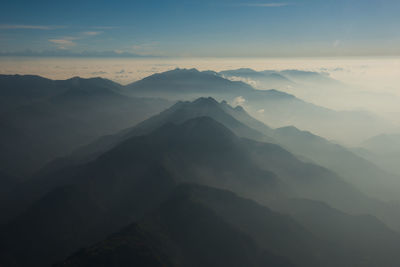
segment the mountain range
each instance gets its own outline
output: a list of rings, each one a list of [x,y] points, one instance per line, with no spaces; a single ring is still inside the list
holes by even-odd
[[[22,192],[26,198],[30,191],[37,197],[29,200],[24,211],[8,222],[1,230],[2,261],[5,266],[15,261],[17,266],[46,265],[60,260],[80,247],[98,242],[132,222],[143,220],[155,225],[141,234],[142,226],[130,226],[127,234],[143,245],[149,237],[158,249],[150,257],[166,256],[164,264],[184,261],[188,267],[195,262],[209,262],[209,245],[185,250],[192,239],[179,239],[182,233],[169,227],[182,224],[193,230],[197,220],[186,221],[188,210],[194,210],[197,216],[208,218],[210,226],[204,230],[204,235],[215,236],[214,231],[225,224],[201,207],[191,202],[172,202],[172,207],[163,210],[163,202],[170,203],[168,199],[178,185],[190,183],[232,191],[242,197],[253,199],[280,211],[287,198],[305,198],[323,201],[352,213],[370,213],[388,206],[365,196],[355,188],[330,171],[313,164],[303,162],[277,145],[240,138],[222,124],[209,117],[199,116],[177,122],[165,121],[161,123],[162,113],[138,125],[136,129],[145,129],[143,125],[153,125],[155,120],[162,124],[146,133],[125,137],[94,159],[80,165],[65,167],[58,171],[51,172],[36,181],[30,181]],[[303,259],[293,258],[293,251],[281,258],[282,248],[275,247],[275,243],[256,247],[256,232],[248,241],[243,237],[232,241],[226,253],[231,253],[236,249],[251,251],[248,257],[236,259],[240,264],[262,266],[267,262],[289,267],[294,259],[299,266],[320,266],[311,254],[302,255]],[[214,110],[210,107],[228,106],[209,98],[202,98],[191,103],[187,102],[178,103],[171,109],[181,116],[191,110]],[[389,253],[396,242],[388,239],[383,241],[388,249],[376,256],[368,267],[381,261],[380,254]],[[334,257],[328,253],[349,253],[350,249],[344,252],[327,249],[324,253],[323,265],[334,262]],[[232,237],[238,235],[235,229],[227,230],[226,236]],[[155,218],[162,220],[153,222],[154,218],[145,214],[161,212]],[[376,226],[387,232],[391,231],[381,222]],[[326,241],[312,242],[312,246],[332,241],[325,237]],[[299,222],[297,227],[308,228],[308,224]],[[178,257],[170,248],[182,252]],[[310,242],[311,234],[301,242]],[[13,193],[20,201],[24,196]],[[348,260],[340,266],[351,266]],[[181,205],[190,207],[180,212]],[[212,239],[198,240],[205,244]],[[168,239],[179,243],[168,244]],[[351,215],[343,213],[345,217],[351,219]],[[138,253],[139,260],[145,260]],[[135,234],[146,235],[139,238]],[[363,260],[354,257],[350,260]],[[218,198],[219,192],[213,198]]]
[[[364,141],[357,147],[353,149],[353,152],[366,159],[375,163],[382,168],[391,172],[397,175],[400,175],[400,168],[398,163],[400,159],[400,134],[380,134]]]
[[[226,79],[218,73],[211,71],[199,71],[195,69],[177,69],[155,74],[133,83],[125,86],[123,90],[124,94],[132,96],[144,96],[149,97],[160,96],[170,100],[193,100],[199,97],[210,96],[220,101],[225,100],[230,103],[235,103],[239,100],[253,116],[274,128],[292,125],[302,129],[306,129],[324,137],[348,144],[358,143],[360,139],[366,139],[385,130],[392,129],[393,125],[382,118],[370,112],[357,110],[334,110],[301,100],[293,95],[273,89],[263,90],[258,90],[243,81],[233,81]],[[321,80],[330,78],[315,73],[290,70],[281,72],[291,77],[305,76],[311,79],[316,75]],[[337,131],[338,127],[342,131]]]
[[[259,91],[244,83],[229,81],[212,71],[175,70],[151,76],[131,85],[122,86],[106,80],[73,78],[65,81],[53,81],[35,77],[42,83],[56,87],[41,95],[35,91],[35,97],[12,96],[15,105],[4,109],[0,122],[5,128],[0,156],[6,160],[15,159],[15,166],[28,166],[19,158],[30,154],[41,159],[34,168],[26,168],[17,178],[10,173],[18,173],[5,161],[0,173],[0,266],[150,266],[391,266],[399,266],[400,260],[397,251],[400,244],[400,210],[397,204],[397,178],[346,148],[306,131],[302,131],[292,126],[275,129],[254,118],[246,111],[248,106],[233,106],[229,103],[237,93],[248,100],[279,104],[285,98],[304,105],[313,105],[278,91]],[[91,132],[86,139],[76,139],[67,146],[63,141],[75,132]],[[47,145],[60,143],[57,153],[38,153]],[[19,140],[26,142],[25,151],[14,151],[16,144],[6,140]],[[202,97],[188,101],[198,95],[225,97],[228,101],[217,100],[212,97]],[[12,151],[17,157],[8,157]],[[169,100],[155,97],[161,95]]]
[[[100,78],[84,79],[76,77],[68,80],[56,81],[34,76],[0,75],[0,103],[2,107],[0,111],[0,123],[2,130],[0,134],[0,170],[9,174],[23,178],[37,170],[53,158],[67,154],[82,145],[89,143],[102,136],[121,130],[153,115],[169,106],[170,102],[160,99],[132,98],[118,94],[119,84]]]

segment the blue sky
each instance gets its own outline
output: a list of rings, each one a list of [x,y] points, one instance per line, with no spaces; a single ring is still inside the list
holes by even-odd
[[[145,56],[225,56],[229,57],[274,56],[305,56],[400,55],[400,0],[309,0],[263,1],[224,0],[216,1],[205,0],[201,1],[176,0],[90,1],[40,1],[2,0],[0,8],[0,53],[4,55],[10,54],[57,55],[125,56],[133,54]]]

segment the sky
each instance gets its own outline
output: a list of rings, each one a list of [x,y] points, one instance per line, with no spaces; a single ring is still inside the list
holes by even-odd
[[[260,57],[357,56],[400,56],[400,0],[292,0],[274,1],[214,0],[190,1],[186,0],[76,1],[55,0],[49,1],[14,0],[2,0],[0,6],[0,56],[64,56],[121,57],[139,56],[144,57]]]

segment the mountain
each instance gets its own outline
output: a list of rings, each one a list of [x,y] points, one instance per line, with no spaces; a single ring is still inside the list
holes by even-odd
[[[368,139],[361,143],[361,147],[377,153],[381,153],[384,154],[388,153],[392,153],[397,154],[400,150],[400,134],[381,134]]]
[[[332,170],[364,192],[371,196],[388,201],[398,201],[399,177],[383,170],[374,163],[377,161],[369,161],[354,153],[349,149],[337,144],[331,142],[321,137],[315,135],[307,131],[302,131],[294,127],[283,127],[275,130],[272,136],[279,144],[295,154],[301,156],[304,160],[312,162]]]
[[[226,198],[225,192],[220,192],[210,189],[187,186],[177,188],[175,193],[154,212],[137,223],[129,226],[118,233],[90,248],[82,250],[58,266],[132,266],[136,265],[145,266],[284,266],[293,266],[289,261],[258,246],[253,239],[232,225],[206,205],[202,204],[202,197],[191,191],[198,191],[207,198],[217,198],[230,203],[231,197]]]
[[[378,157],[366,158],[360,156],[358,152],[327,140],[308,131],[303,131],[291,126],[273,129],[252,117],[240,106],[233,108],[225,102],[221,102],[221,107],[232,116],[244,124],[267,136],[265,140],[279,145],[291,152],[304,161],[314,163],[333,171],[341,176],[343,179],[352,184],[370,196],[387,201],[393,201],[398,202],[398,192],[400,176],[391,174],[384,165],[381,165]],[[394,141],[391,147],[396,147],[396,142]],[[393,164],[395,159],[397,157],[393,157]]]
[[[370,213],[387,212],[385,205],[368,198],[330,171],[315,165],[299,161],[293,155],[276,145],[258,142],[238,137],[223,125],[208,117],[200,117],[177,124],[167,123],[148,134],[129,138],[94,160],[86,164],[61,170],[27,188],[38,198],[27,209],[1,229],[2,251],[8,255],[13,255],[21,261],[21,265],[50,262],[65,257],[75,249],[99,241],[131,222],[139,219],[162,202],[177,184],[186,183],[193,183],[225,189],[267,205],[288,197],[300,197],[325,201],[335,207],[355,213]],[[14,204],[30,194],[29,190],[20,195],[12,194],[17,199],[6,202]],[[36,243],[32,250],[32,242]]]
[[[223,78],[220,74],[210,71],[201,72],[195,69],[176,69],[169,71],[155,74],[141,80],[125,86],[123,90],[124,94],[132,96],[160,96],[172,100],[192,100],[199,97],[210,96],[220,101],[225,100],[230,103],[236,103],[239,99],[254,117],[273,127],[282,127],[290,125],[309,130],[327,138],[337,140],[347,144],[359,142],[360,138],[367,138],[384,130],[394,128],[390,123],[370,112],[349,110],[339,111],[316,105],[302,100],[291,94],[273,89],[265,90],[257,90],[242,81],[233,81]],[[339,127],[342,131],[336,131]]]
[[[161,99],[132,98],[121,95],[118,91],[121,86],[110,81],[99,78],[85,79],[77,77],[62,81],[55,81],[33,76],[1,76],[0,83],[6,86],[0,90],[3,94],[11,95],[15,98],[29,98],[26,104],[19,104],[20,100],[6,99],[16,107],[0,113],[0,124],[4,130],[0,135],[1,159],[0,170],[19,176],[26,176],[43,166],[47,162],[57,157],[67,154],[80,146],[91,142],[101,136],[118,131],[142,120],[166,108],[171,103]],[[36,95],[33,101],[30,96],[30,95]]]
[[[237,118],[233,117],[231,108],[225,101],[223,107],[213,98],[199,98],[192,102],[186,101],[180,101],[164,111],[132,127],[126,129],[116,134],[105,136],[90,144],[80,148],[67,157],[61,158],[53,162],[46,167],[44,171],[48,172],[60,168],[67,165],[85,162],[93,159],[130,137],[147,134],[168,122],[177,123],[182,123],[187,120],[199,117],[206,116],[210,117],[226,126],[237,135],[239,136],[262,141],[271,141],[271,138],[248,126],[240,122]],[[251,120],[251,116],[243,115],[249,120]]]
[[[396,266],[399,259],[397,248],[399,247],[399,233],[388,229],[383,223],[372,216],[368,215],[350,215],[335,209],[323,203],[304,199],[293,199],[280,203],[279,211],[289,215],[313,234],[318,239],[329,242],[333,248],[338,248],[346,252],[341,255],[341,259],[353,266]]]
[[[71,166],[87,163],[95,159],[99,156],[132,137],[147,134],[168,123],[177,123],[179,124],[191,119],[206,116],[210,117],[226,126],[239,136],[261,140],[270,140],[261,133],[243,124],[226,112],[230,110],[229,105],[225,104],[224,108],[212,98],[201,98],[193,102],[179,102],[168,109],[135,126],[122,131],[116,134],[103,137],[88,145],[78,149],[68,156],[53,161],[31,179],[20,185],[16,190],[12,191],[6,199],[11,199],[14,204],[14,208],[10,210],[13,215],[3,212],[0,222],[6,220],[23,210],[42,195],[58,185],[57,179],[53,180],[56,172],[58,176],[66,169],[64,175],[70,175]],[[8,205],[1,209],[9,209]],[[4,204],[9,201],[3,201]]]
[[[19,181],[18,178],[12,176],[2,172],[0,172],[0,197],[1,197],[13,191],[16,186],[17,186]]]
[[[398,163],[400,159],[400,134],[381,134],[368,139],[360,144],[359,147],[354,148],[353,151],[360,156],[370,161],[374,162],[383,169],[400,176],[400,168]]]
[[[48,98],[64,91],[65,89],[57,86],[55,81],[38,76],[30,75],[0,75],[0,114],[6,111],[11,110],[20,106]]]
[[[56,173],[48,182],[53,183],[55,189],[51,190],[10,223],[1,231],[3,235],[0,239],[7,242],[1,247],[22,260],[21,264],[50,262],[64,257],[78,247],[98,241],[140,217],[157,206],[177,183],[186,181],[207,184],[244,191],[250,190],[266,197],[273,197],[273,191],[281,186],[273,173],[256,168],[250,159],[243,154],[236,136],[220,124],[208,118],[203,117],[188,121],[181,125],[168,124],[145,136],[134,137],[117,146],[94,161],[65,173]],[[28,249],[32,243],[36,243],[34,249]],[[62,233],[61,237],[56,233]],[[47,182],[42,185],[48,186]]]
[[[229,81],[221,77],[214,72],[201,72],[195,69],[176,69],[170,71],[154,74],[139,81],[129,84],[125,88],[125,93],[136,96],[158,96],[175,100],[177,98],[180,100],[202,96],[219,94],[222,95],[240,92],[243,91],[253,91],[252,87],[242,82],[235,82]]]
[[[320,176],[321,181],[315,180],[312,184],[318,187],[318,182],[324,181],[317,191],[312,187],[306,187],[291,183],[294,181],[285,181],[293,186],[302,194],[315,199],[327,201],[336,207],[341,208],[349,212],[353,212],[362,210],[376,214],[386,222],[390,222],[391,227],[397,228],[397,213],[390,212],[397,207],[388,207],[384,203],[376,202],[372,203],[364,197],[359,197],[359,192],[353,193],[347,189],[347,185],[334,184],[328,185],[332,181],[345,181],[368,194],[377,198],[390,201],[397,199],[397,186],[383,186],[378,177],[385,180],[390,185],[396,185],[393,177],[378,168],[371,163],[355,155],[346,149],[307,132],[303,132],[291,127],[274,130],[253,118],[241,107],[233,108],[225,102],[219,103],[210,98],[201,98],[193,102],[179,102],[167,110],[137,125],[118,134],[102,138],[98,141],[75,152],[71,157],[55,162],[48,167],[48,174],[38,178],[38,182],[27,183],[12,194],[16,196],[24,196],[13,200],[16,204],[20,203],[21,207],[25,207],[29,203],[47,190],[53,187],[53,170],[59,170],[72,164],[80,164],[90,161],[131,137],[147,134],[168,122],[181,123],[193,118],[208,116],[226,126],[238,136],[278,144],[300,157],[307,162],[313,162],[336,172],[342,177],[338,180],[336,174],[322,168],[318,169],[312,164],[306,167],[302,167],[293,156],[276,146],[270,145],[265,145],[266,150],[276,151],[276,158],[281,157],[273,166],[265,165],[268,170],[273,171],[282,177],[298,177],[299,181],[304,180],[304,176],[316,177]],[[345,192],[346,197],[341,197],[336,193],[332,194],[332,187],[338,187],[338,191]],[[350,206],[349,199],[364,198],[362,202],[354,201]],[[39,193],[32,195],[32,188],[37,188],[39,183]],[[252,153],[257,161],[261,161],[256,154]],[[272,169],[279,163],[280,169]],[[268,155],[262,155],[262,161]],[[256,146],[252,151],[259,151]],[[297,166],[292,169],[287,166]],[[46,188],[41,184],[47,184]]]
[[[340,82],[330,77],[329,74],[321,72],[306,71],[300,70],[281,70],[283,71],[271,70],[257,71],[247,68],[241,68],[239,69],[220,71],[218,74],[231,80],[241,80],[248,83],[253,84],[260,89],[277,89],[285,91],[291,89],[292,87],[298,90],[302,90],[304,86],[309,86],[313,87],[318,86],[344,86]],[[297,92],[295,90],[291,92]]]
[[[294,86],[295,84],[293,81],[283,75],[278,71],[267,71],[259,72],[252,69],[246,68],[240,68],[242,69],[230,70],[222,71],[217,74],[221,75],[221,76],[230,80],[241,80],[245,82],[253,85],[257,88],[261,89],[278,89],[280,90],[285,89],[290,86]]]
[[[338,81],[330,77],[328,73],[320,72],[309,71],[297,70],[293,69],[291,70],[285,70],[278,72],[282,75],[296,82],[306,84],[324,84],[339,85],[342,84]]]
[[[103,241],[75,253],[56,266],[129,266],[144,262],[152,266],[258,266],[260,258],[258,251],[264,251],[263,266],[290,266],[290,261],[296,266],[397,266],[400,257],[393,253],[397,250],[400,238],[398,234],[391,231],[373,217],[367,216],[351,216],[335,210],[321,203],[315,203],[305,200],[291,200],[286,203],[295,219],[275,212],[250,200],[239,197],[231,192],[202,186],[185,184],[177,187],[169,197],[158,209],[136,223],[132,224]],[[307,215],[312,212],[312,216]]]
[[[221,77],[218,73],[211,71],[199,71],[196,69],[176,69],[170,71],[154,74],[139,81],[126,85],[123,90],[126,95],[135,96],[160,96],[172,100],[192,100],[199,97],[210,96],[219,100],[226,100],[231,103],[237,96],[242,96],[250,100],[257,100],[270,101],[284,99],[294,99],[294,96],[274,90],[257,90],[245,83],[240,81],[232,81]]]

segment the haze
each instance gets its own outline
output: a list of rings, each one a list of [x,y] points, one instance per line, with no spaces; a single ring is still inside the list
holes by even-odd
[[[51,1],[5,0],[0,4],[0,267],[132,267],[400,267],[400,2],[396,0],[308,0],[278,1],[218,0]]]

